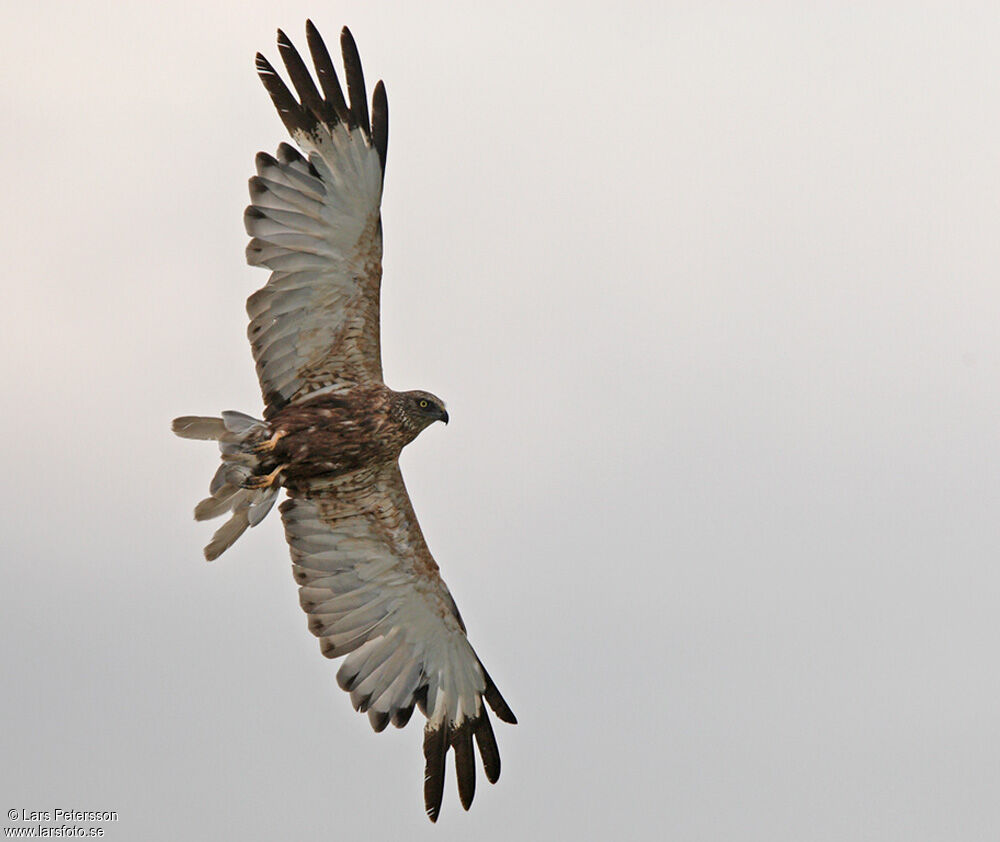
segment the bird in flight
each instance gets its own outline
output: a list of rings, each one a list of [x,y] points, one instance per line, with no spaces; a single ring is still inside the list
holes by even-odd
[[[271,270],[267,284],[247,299],[248,332],[265,405],[263,420],[233,411],[218,417],[186,416],[173,420],[173,431],[180,437],[218,441],[222,462],[210,485],[210,495],[194,508],[197,521],[229,514],[204,551],[212,561],[267,515],[282,487],[288,498],[280,507],[301,603],[326,658],[345,657],[336,676],[357,710],[366,712],[375,731],[406,725],[416,705],[424,715],[424,797],[427,816],[436,822],[442,802],[447,754],[453,749],[460,802],[468,810],[475,793],[475,742],[489,782],[499,779],[500,757],[487,706],[505,723],[517,720],[468,641],[465,624],[421,533],[397,462],[402,449],[435,421],[449,422],[444,401],[427,391],[394,391],[383,384],[379,322],[382,240],[380,206],[388,140],[387,98],[381,80],[374,89],[370,112],[357,46],[346,26],[340,37],[347,91],[346,99],[326,45],[311,20],[306,22],[307,40],[317,80],[280,29],[277,44],[295,95],[263,55],[256,55],[256,69],[297,149],[283,142],[274,156],[259,152],[244,221],[250,240],[246,252],[248,263]]]

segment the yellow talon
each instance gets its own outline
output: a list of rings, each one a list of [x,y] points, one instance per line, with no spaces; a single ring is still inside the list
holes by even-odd
[[[254,446],[254,452],[261,453],[273,451],[281,439],[287,435],[287,432],[283,430],[279,430],[274,433],[270,439]]]
[[[263,489],[268,488],[273,485],[278,476],[284,469],[288,467],[288,463],[277,466],[271,473],[264,476],[253,476],[244,481],[243,487],[249,489]]]

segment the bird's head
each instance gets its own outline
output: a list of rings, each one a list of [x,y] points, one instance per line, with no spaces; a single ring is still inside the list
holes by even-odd
[[[447,424],[449,420],[444,401],[429,392],[418,390],[401,393],[403,413],[409,425],[420,431],[424,429],[434,422],[439,420]]]

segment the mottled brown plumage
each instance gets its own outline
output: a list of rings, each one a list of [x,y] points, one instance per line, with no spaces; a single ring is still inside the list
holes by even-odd
[[[319,477],[334,477],[349,472],[396,461],[404,447],[432,422],[448,418],[442,400],[426,392],[396,392],[381,384],[359,384],[339,391],[287,405],[274,414],[268,424],[268,432],[279,437],[268,458],[261,463],[260,470],[268,472],[279,465],[288,465],[283,471],[285,487],[300,488],[310,480]]]
[[[416,706],[425,714],[425,808],[433,822],[440,812],[448,751],[454,751],[460,801],[467,810],[475,794],[474,744],[478,748],[488,781],[498,780],[501,760],[486,706],[505,722],[517,721],[467,640],[465,625],[420,531],[398,465],[399,452],[435,420],[449,421],[442,400],[425,391],[396,392],[383,384],[379,326],[382,238],[380,204],[387,148],[388,114],[384,85],[377,83],[370,113],[356,44],[346,27],[340,37],[349,97],[345,99],[332,59],[317,29],[307,21],[307,38],[319,85],[286,35],[279,30],[278,47],[296,95],[260,53],[256,67],[281,119],[302,152],[282,142],[275,156],[259,153],[244,219],[248,235],[247,262],[272,270],[267,284],[248,299],[249,337],[264,400],[264,421],[231,411],[218,418],[190,416],[175,419],[173,429],[179,436],[218,441],[223,458],[206,498],[194,509],[197,520],[232,514],[205,549],[206,559],[215,559],[269,512],[282,486],[289,496],[280,508],[304,611],[326,657],[346,657],[336,677],[358,711],[366,712],[375,731],[406,724]]]

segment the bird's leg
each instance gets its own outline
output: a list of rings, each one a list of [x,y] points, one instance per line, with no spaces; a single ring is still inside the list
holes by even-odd
[[[287,431],[278,429],[271,438],[263,442],[257,444],[251,449],[256,453],[266,453],[274,450],[280,440],[287,435]]]
[[[267,475],[253,476],[247,478],[243,483],[243,487],[247,489],[263,489],[268,488],[274,484],[279,474],[288,467],[287,463],[278,466]]]

